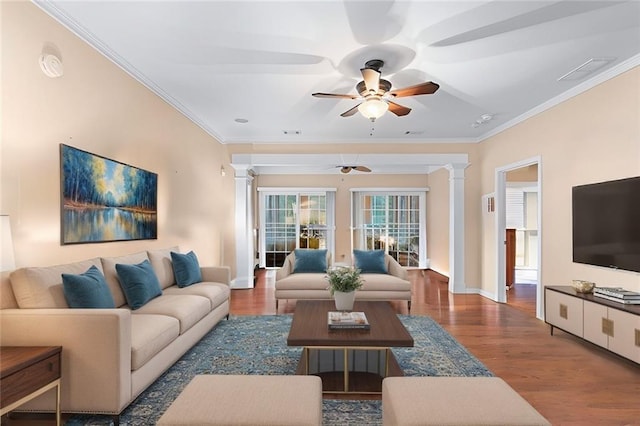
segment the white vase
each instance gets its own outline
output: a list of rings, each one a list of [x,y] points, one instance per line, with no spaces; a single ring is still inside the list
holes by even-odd
[[[334,297],[336,308],[336,310],[341,311],[352,311],[355,299],[355,291],[350,292],[346,292],[334,291]]]

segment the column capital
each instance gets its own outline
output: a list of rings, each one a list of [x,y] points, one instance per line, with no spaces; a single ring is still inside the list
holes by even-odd
[[[449,169],[450,178],[455,179],[464,179],[465,177],[465,169],[471,164],[467,163],[449,163],[444,166],[448,171]]]
[[[234,175],[235,179],[242,178],[253,179],[252,171],[251,169],[251,165],[247,164],[232,164],[231,166],[233,167],[235,172]]]

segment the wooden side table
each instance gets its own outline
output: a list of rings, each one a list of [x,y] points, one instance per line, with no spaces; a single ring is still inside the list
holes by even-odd
[[[0,387],[2,391],[0,395],[0,416],[12,411],[21,405],[54,388],[56,389],[56,425],[61,425],[60,394],[61,362],[61,347],[0,347]]]

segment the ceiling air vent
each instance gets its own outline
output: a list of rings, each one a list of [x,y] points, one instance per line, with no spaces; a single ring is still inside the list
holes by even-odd
[[[607,65],[616,60],[616,58],[610,57],[604,58],[592,58],[587,61],[581,65],[562,76],[557,81],[575,81],[583,79],[607,66]]]

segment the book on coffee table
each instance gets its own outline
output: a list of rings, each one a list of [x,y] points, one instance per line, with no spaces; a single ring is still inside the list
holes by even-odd
[[[360,329],[367,330],[371,328],[364,312],[346,312],[330,311],[328,314],[328,326],[330,330],[349,329]]]

